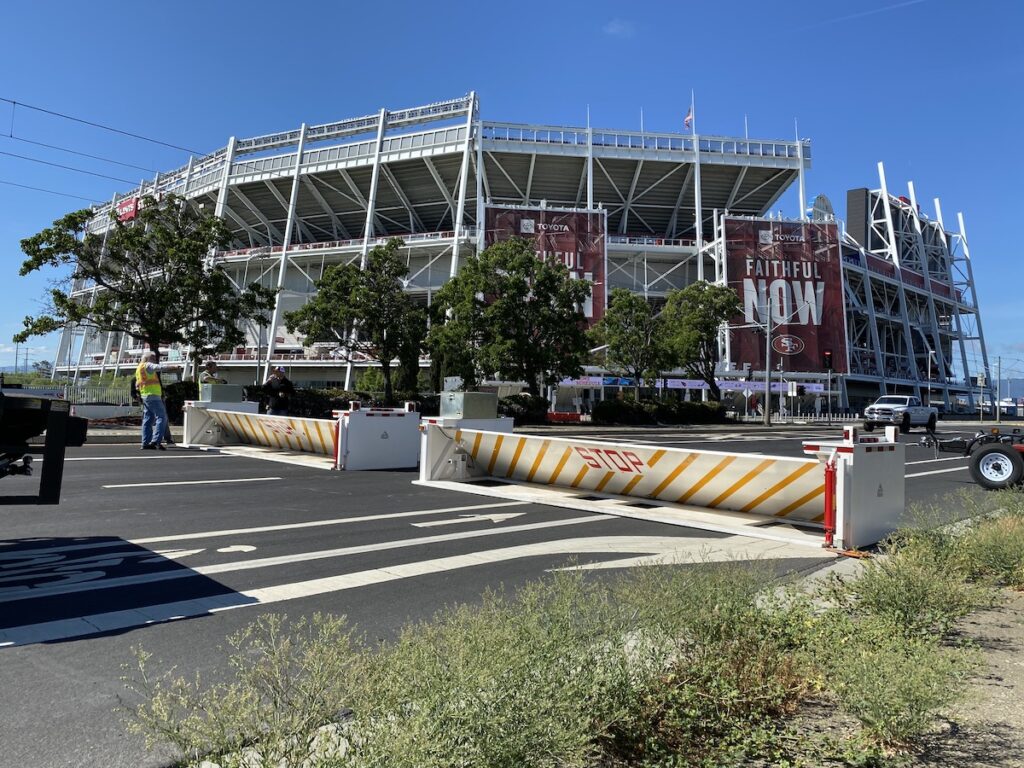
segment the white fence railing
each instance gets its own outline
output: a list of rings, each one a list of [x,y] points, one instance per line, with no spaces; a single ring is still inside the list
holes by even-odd
[[[129,387],[112,387],[81,385],[66,385],[63,389],[63,397],[73,404],[101,404],[123,406],[127,406],[132,404],[131,392]]]

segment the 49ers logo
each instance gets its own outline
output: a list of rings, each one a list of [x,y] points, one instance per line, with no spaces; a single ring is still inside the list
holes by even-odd
[[[611,449],[574,447],[576,451],[588,466],[597,469],[605,468],[622,472],[635,473],[643,472],[645,466],[643,461],[633,451],[622,451]]]
[[[805,348],[805,344],[802,339],[796,336],[788,334],[784,334],[775,337],[772,341],[772,348],[780,354],[787,355],[795,355],[801,353]]]

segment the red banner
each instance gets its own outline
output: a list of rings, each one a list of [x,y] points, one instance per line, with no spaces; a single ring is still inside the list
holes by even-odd
[[[138,211],[139,198],[132,197],[122,200],[116,204],[116,213],[118,220],[124,222],[135,218]]]
[[[781,362],[784,371],[824,372],[826,352],[831,352],[832,371],[846,373],[846,339],[841,259],[837,226],[833,223],[808,223],[726,218],[725,225],[727,280],[741,297],[742,315],[734,319],[732,325],[762,324],[766,321],[770,307],[772,331],[772,363]],[[764,335],[761,329],[755,327],[731,330],[730,359],[738,369],[748,362],[753,370],[764,369]]]
[[[509,208],[488,206],[486,212],[485,247],[516,236],[532,240],[539,259],[553,256],[566,266],[575,278],[589,281],[592,285],[592,294],[583,307],[584,314],[591,325],[604,315],[606,304],[606,211],[563,210],[542,208]]]

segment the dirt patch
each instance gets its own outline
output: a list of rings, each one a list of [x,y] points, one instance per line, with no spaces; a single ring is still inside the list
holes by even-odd
[[[1005,603],[998,607],[973,614],[962,621],[959,627],[959,638],[975,645],[983,655],[984,669],[970,687],[970,698],[947,718],[937,730],[925,739],[922,752],[911,762],[912,766],[961,766],[965,768],[1024,768],[1024,592],[1005,591]]]

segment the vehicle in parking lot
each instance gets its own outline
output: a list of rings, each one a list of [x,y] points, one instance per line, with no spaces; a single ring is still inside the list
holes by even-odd
[[[898,426],[902,433],[907,433],[914,426],[923,426],[930,432],[934,432],[938,416],[938,409],[932,406],[923,406],[918,397],[903,395],[885,395],[864,410],[864,430],[870,432],[877,426]]]

